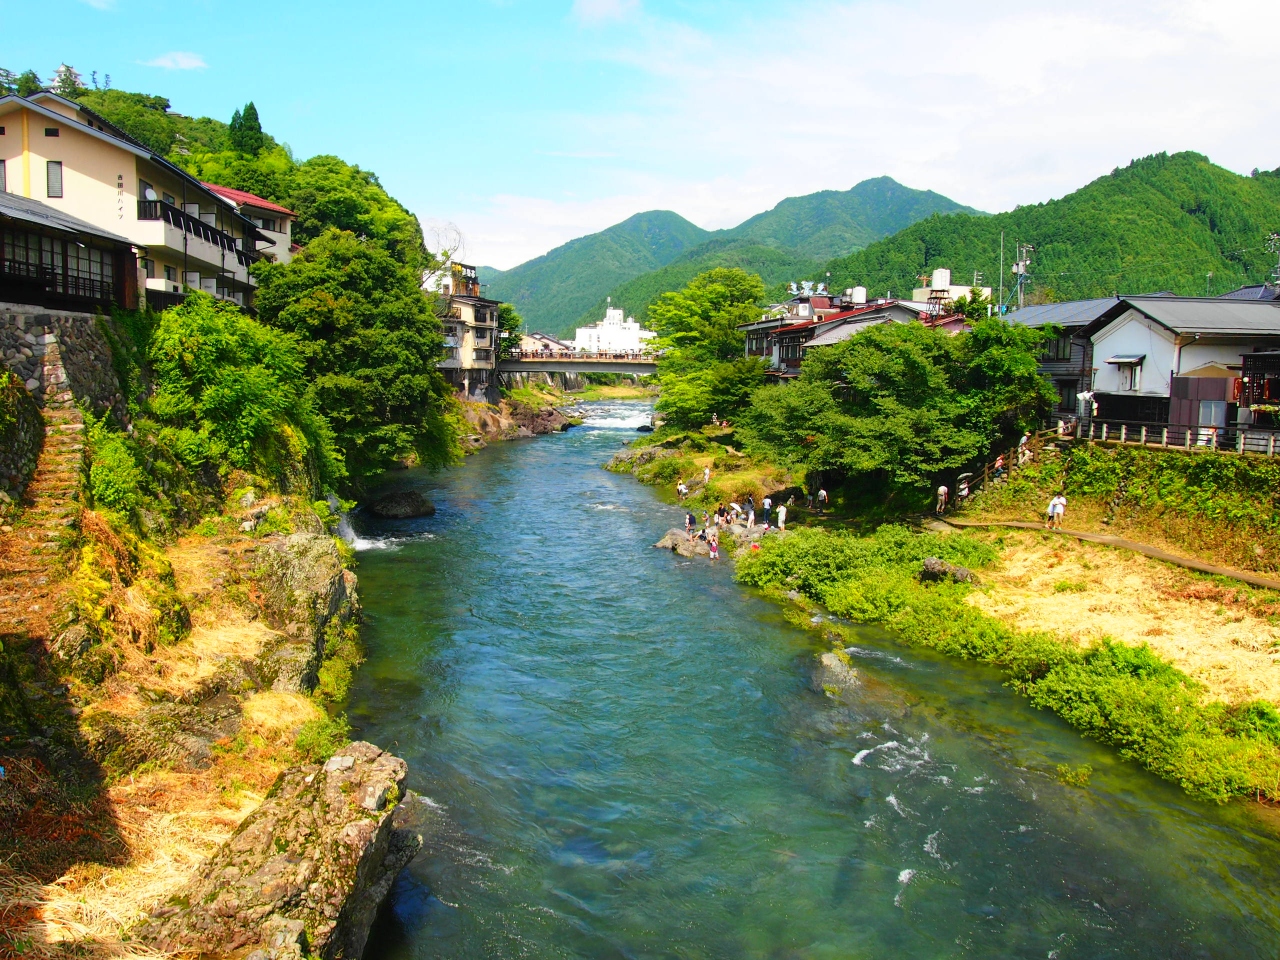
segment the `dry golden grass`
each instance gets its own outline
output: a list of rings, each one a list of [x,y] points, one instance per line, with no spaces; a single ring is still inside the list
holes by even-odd
[[[1001,565],[984,575],[986,589],[971,594],[969,603],[1021,630],[1052,632],[1084,644],[1106,636],[1131,645],[1146,643],[1185,672],[1204,683],[1213,697],[1232,703],[1258,698],[1280,705],[1280,630],[1271,622],[1280,612],[1280,599],[1265,591],[1227,587],[1129,551],[1076,541],[1067,537],[1020,531],[1001,535],[1004,546]]]
[[[321,716],[321,710],[302,694],[262,692],[245,701],[240,737],[218,743],[211,769],[194,772],[154,771],[125,778],[108,789],[107,800],[129,855],[121,867],[81,862],[47,885],[0,867],[0,956],[9,944],[24,944],[24,957],[105,957],[146,960],[160,955],[123,941],[121,936],[148,911],[180,889],[195,869],[259,803],[280,771],[294,760],[292,737],[303,723]],[[199,687],[228,658],[253,659],[275,632],[223,596],[216,581],[232,569],[236,556],[253,542],[239,536],[223,547],[193,536],[168,552],[181,593],[199,598],[192,612],[193,629],[182,642],[145,651],[142,647],[124,649],[124,664],[95,694],[81,719],[103,709],[126,715],[151,702],[139,695],[138,686],[178,697]]]
[[[240,780],[236,773],[250,775],[241,757],[223,757],[210,771],[194,774],[160,772],[134,777],[111,788],[109,797],[131,855],[128,865],[108,869],[97,865],[78,865],[49,885],[21,875],[0,873],[0,899],[13,922],[0,926],[12,941],[30,943],[26,957],[95,956],[121,958],[152,958],[160,955],[142,946],[121,941],[128,928],[184,884],[199,863],[229,837],[239,823],[259,804],[263,793],[281,766],[277,763],[254,764],[257,774],[250,785]]]
[[[298,693],[266,691],[254,695],[243,704],[242,723],[242,733],[257,734],[269,742],[284,742],[292,743],[299,729],[307,722],[323,717],[323,712],[313,699]]]

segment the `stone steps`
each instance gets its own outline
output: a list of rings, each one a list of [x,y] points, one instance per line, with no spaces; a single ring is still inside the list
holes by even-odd
[[[23,497],[24,508],[7,532],[0,532],[0,632],[19,629],[30,636],[52,641],[63,605],[64,588],[55,565],[78,524],[80,509],[77,500],[86,455],[83,418],[74,405],[42,410],[45,423],[45,439],[36,468]]]

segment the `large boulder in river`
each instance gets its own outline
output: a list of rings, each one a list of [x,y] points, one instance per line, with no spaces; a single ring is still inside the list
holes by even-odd
[[[301,765],[282,772],[261,806],[248,816],[228,841],[198,868],[191,880],[133,931],[136,938],[161,951],[187,955],[246,956],[259,960],[297,960],[312,956],[332,960],[358,960],[364,948],[372,922],[395,877],[421,847],[421,835],[401,826],[403,813],[397,806],[407,768],[404,761],[366,742],[355,742],[341,749],[323,765]]]
[[[662,549],[667,549],[684,557],[703,556],[710,556],[710,551],[706,540],[690,537],[684,530],[672,528],[654,547]]]
[[[369,510],[377,516],[386,519],[406,519],[434,515],[436,509],[433,503],[416,490],[405,490],[388,493],[369,504]]]

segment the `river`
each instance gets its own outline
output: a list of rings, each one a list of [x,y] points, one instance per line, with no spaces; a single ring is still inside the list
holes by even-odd
[[[492,445],[450,472],[395,476],[428,492],[440,509],[433,518],[378,526],[356,519],[367,651],[347,708],[356,734],[401,754],[435,826],[424,852],[399,879],[365,955],[370,958],[590,958],[1277,957],[1280,953],[1280,842],[1245,805],[1202,805],[1025,704],[991,670],[900,646],[875,629],[862,630],[853,649],[865,692],[846,704],[812,691],[809,677],[818,634],[789,625],[781,610],[734,583],[730,564],[685,560],[650,547],[682,514],[652,490],[598,467],[629,438],[643,405],[587,404],[588,422],[564,435]],[[1095,768],[1087,789],[1062,786],[1052,772],[1059,762]]]

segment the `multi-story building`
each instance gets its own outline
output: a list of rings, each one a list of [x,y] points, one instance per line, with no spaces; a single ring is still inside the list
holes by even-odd
[[[445,358],[439,365],[447,380],[466,395],[488,388],[495,367],[498,347],[498,310],[500,302],[482,297],[476,267],[464,264],[450,263],[440,283],[440,291],[448,300],[448,314],[444,320]]]
[[[43,203],[9,193],[0,193],[0,302],[53,309],[89,312],[115,304],[129,309],[138,306],[137,265],[132,245],[127,239],[70,216]]]
[[[282,206],[248,192],[206,182],[204,186],[232,204],[242,214],[250,219],[267,242],[259,241],[258,252],[280,263],[289,263],[297,249],[292,243],[292,224],[298,214]]]
[[[0,189],[33,199],[132,242],[139,255],[140,286],[149,306],[160,309],[181,300],[191,289],[251,308],[254,286],[248,267],[259,257],[258,244],[270,240],[237,206],[92,111],[52,93],[44,92],[24,98],[13,95],[0,97]]]
[[[625,317],[623,309],[611,307],[611,297],[604,319],[594,324],[577,328],[573,348],[579,352],[602,353],[639,354],[646,349],[648,342],[657,337],[656,333],[645,329],[633,318]]]

